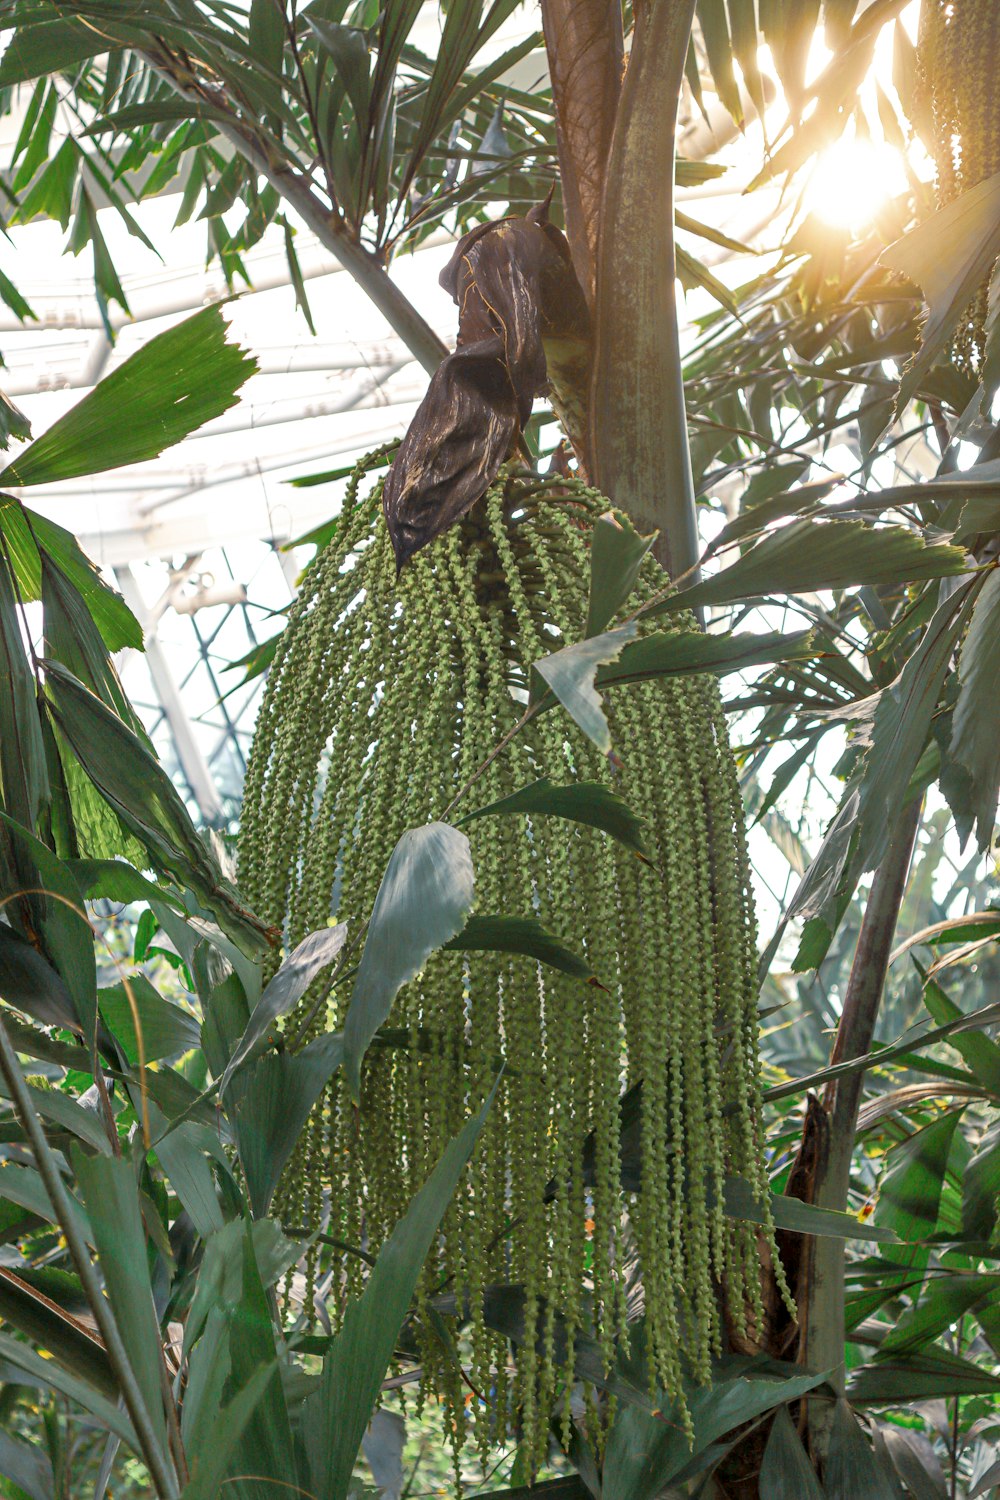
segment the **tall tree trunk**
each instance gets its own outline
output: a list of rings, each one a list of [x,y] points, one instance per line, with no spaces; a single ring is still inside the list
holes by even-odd
[[[673,578],[694,569],[699,555],[695,503],[688,441],[675,287],[673,178],[677,113],[696,0],[647,0],[638,13],[610,150],[601,216],[594,324],[596,345],[591,393],[591,438],[596,483],[645,530],[658,530],[657,554]]]

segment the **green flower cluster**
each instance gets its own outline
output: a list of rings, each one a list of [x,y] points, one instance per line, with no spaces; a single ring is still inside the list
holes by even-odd
[[[425,1271],[418,1331],[426,1388],[452,1389],[455,1440],[461,1442],[463,1394],[435,1298],[442,1289],[468,1311],[472,1387],[492,1395],[498,1437],[516,1410],[540,1455],[554,1408],[568,1411],[567,1349],[583,1327],[600,1340],[608,1365],[631,1312],[625,1294],[640,1263],[652,1377],[676,1395],[684,1378],[704,1380],[727,1327],[745,1332],[761,1316],[756,1231],[723,1216],[723,1179],[740,1173],[766,1203],[758,1082],[754,923],[741,801],[716,682],[706,677],[618,688],[606,706],[622,768],[616,773],[562,711],[536,717],[480,775],[470,807],[501,797],[534,780],[608,779],[645,820],[649,864],[594,829],[552,817],[495,817],[470,823],[479,912],[532,917],[587,957],[596,985],[511,954],[439,952],[397,998],[389,1029],[368,1052],[360,1111],[335,1078],[285,1185],[284,1214],[345,1244],[378,1248],[453,1135],[491,1087],[501,1056],[507,1065],[490,1124]],[[521,715],[532,661],[581,636],[588,602],[590,528],[609,502],[576,481],[503,476],[468,518],[419,553],[398,577],[379,507],[381,483],[361,498],[363,465],[352,479],[336,537],[308,571],[270,672],[246,785],[240,860],[241,888],[260,915],[283,928],[289,946],[336,915],[356,929],[368,917],[391,850],[404,830],[439,815]],[[511,1368],[509,1343],[487,1325],[487,1287],[520,1285],[527,1333]],[[620,1094],[641,1080],[641,1192],[619,1171]],[[364,1261],[348,1253],[325,1268],[331,1318],[361,1283]],[[632,605],[665,587],[658,565],[645,562]],[[331,995],[323,1026],[342,1025],[350,985]]]
[[[919,76],[918,104],[929,138],[928,143],[936,165],[938,202],[941,207],[1000,170],[1000,114],[996,107],[994,70],[1000,44],[1000,9],[994,0],[922,0],[918,44]],[[953,341],[953,354],[958,366],[974,378],[981,369],[984,358],[989,285],[987,277],[968,307]]]

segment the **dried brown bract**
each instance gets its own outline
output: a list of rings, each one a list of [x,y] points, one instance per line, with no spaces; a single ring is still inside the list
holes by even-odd
[[[547,388],[579,455],[585,450],[584,424],[589,370],[589,319],[584,295],[574,272],[565,236],[547,221],[547,202],[523,218],[510,218],[480,226],[462,238],[440,279],[459,307],[458,347],[440,365],[406,434],[386,480],[383,505],[398,568],[461,517],[480,499],[518,443],[536,397]]]

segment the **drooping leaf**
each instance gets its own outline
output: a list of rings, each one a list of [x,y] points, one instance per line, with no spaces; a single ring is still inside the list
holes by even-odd
[[[94,1332],[79,1319],[12,1269],[0,1266],[0,1318],[53,1357],[66,1369],[87,1381],[111,1401],[118,1401],[119,1388],[103,1345]],[[15,1477],[5,1470],[0,1455],[0,1472],[11,1478]]]
[[[109,652],[131,649],[142,650],[143,638],[140,625],[120,594],[108,584],[83,552],[73,534],[50,519],[28,508],[10,496],[0,495],[0,527],[8,548],[22,598],[34,601],[42,597],[42,554],[46,556],[81,597]]]
[[[790,660],[805,660],[815,654],[815,641],[811,632],[805,631],[787,634],[738,632],[733,634],[717,635],[688,631],[650,634],[633,641],[625,647],[617,661],[598,669],[596,681],[599,688],[646,680],[706,672],[724,675],[757,665]]]
[[[474,902],[474,877],[468,837],[446,823],[434,822],[405,832],[394,849],[375,900],[362,956],[344,1027],[344,1061],[348,1082],[355,1100],[359,1091],[361,1062],[375,1032],[388,1015],[398,990],[419,972],[430,955],[459,932]]]
[[[49,1223],[56,1224],[57,1219],[42,1178],[34,1168],[7,1163],[0,1166],[0,1201],[9,1200]],[[90,1245],[94,1245],[94,1235],[86,1213],[76,1198],[70,1197],[70,1211],[82,1238]]]
[[[131,730],[59,663],[47,662],[46,667],[47,698],[57,725],[99,793],[148,853],[154,864],[174,876],[182,887],[190,887],[217,916],[221,924],[252,946],[259,948],[264,929],[239,902],[205,843],[200,839],[171,780]]]
[[[48,1455],[40,1444],[31,1443],[15,1438],[7,1432],[0,1432],[0,1474],[11,1483],[30,1500],[55,1500],[54,1481],[51,1462]]]
[[[984,1367],[939,1347],[913,1354],[889,1356],[851,1370],[847,1391],[854,1404],[890,1404],[907,1406],[916,1401],[980,1394],[997,1395],[1000,1391],[1000,1377]]]
[[[207,1132],[206,1127],[187,1121],[168,1131],[164,1130],[165,1121],[158,1111],[154,1116],[151,1109],[151,1125],[156,1141],[157,1156],[172,1189],[191,1220],[196,1231],[203,1239],[224,1228],[225,1222],[211,1164],[205,1150]],[[216,1143],[217,1138],[208,1137]]]
[[[347,924],[341,924],[314,932],[301,941],[284,962],[265,988],[251,1016],[245,1032],[228,1063],[219,1084],[219,1093],[221,1098],[234,1073],[246,1062],[273,1031],[275,1022],[294,1008],[315,978],[334,963],[346,940]]]
[[[80,1030],[80,1026],[72,996],[57,970],[26,940],[6,924],[0,923],[0,996],[10,1004],[43,1024]]]
[[[260,1057],[240,1076],[237,1103],[231,1106],[239,1154],[254,1214],[259,1218],[267,1213],[282,1172],[296,1146],[307,1117],[343,1058],[343,1039],[341,1033],[331,1033],[315,1039],[295,1055],[285,1051]]]
[[[23,26],[16,30],[0,63],[0,87],[6,87],[44,75],[74,68],[80,63],[109,50],[109,39],[78,16],[69,19],[47,20]]]
[[[915,1500],[948,1500],[947,1486],[941,1465],[928,1438],[922,1433],[884,1422],[876,1430],[876,1435],[881,1437],[896,1472]]]
[[[847,1401],[841,1398],[836,1404],[824,1474],[824,1488],[827,1500],[897,1500],[893,1486],[878,1464]]]
[[[961,839],[965,843],[975,827],[981,853],[989,847],[995,825],[1000,784],[1000,695],[997,691],[996,664],[1000,657],[1000,570],[993,569],[975,604],[959,659],[959,693],[952,720],[952,729],[941,784],[952,810]]]
[[[646,613],[657,614],[710,604],[714,605],[774,594],[785,595],[934,578],[961,573],[967,565],[963,549],[945,544],[927,544],[918,532],[902,526],[874,528],[861,521],[835,521],[797,520],[765,534],[738,559],[711,577],[671,595]]]
[[[908,1309],[889,1330],[879,1349],[880,1354],[911,1353],[935,1341],[964,1315],[973,1310],[977,1305],[995,1297],[1000,1290],[1000,1275],[956,1273],[928,1278],[915,1305]]]
[[[759,1500],[823,1500],[823,1494],[815,1473],[785,1406],[781,1406],[775,1414],[765,1451],[759,1479]]]
[[[895,406],[898,412],[915,394],[945,348],[967,306],[990,273],[1000,249],[1000,174],[995,174],[952,200],[888,247],[881,253],[881,263],[911,280],[921,289],[927,308],[920,349],[903,374]]]
[[[376,1411],[362,1440],[362,1449],[376,1485],[385,1500],[390,1500],[401,1495],[404,1487],[403,1454],[407,1434],[405,1419],[398,1413],[383,1409]]]
[[[594,975],[591,966],[551,935],[536,918],[475,914],[469,918],[461,932],[443,946],[446,951],[490,951],[522,954],[577,978],[588,979]]]
[[[898,1237],[892,1228],[861,1220],[850,1214],[809,1204],[797,1198],[772,1193],[770,1200],[770,1215],[777,1228],[793,1233],[870,1240],[895,1241]],[[743,1177],[728,1177],[724,1189],[724,1208],[728,1217],[758,1223],[766,1222],[762,1207],[753,1197],[749,1182]]]
[[[81,893],[65,864],[31,833],[0,812],[8,838],[37,870],[37,884],[31,896],[37,923],[47,956],[59,972],[72,999],[76,1019],[88,1048],[94,1048],[96,1037],[97,1008],[96,967],[94,936]]]
[[[190,1051],[200,1045],[200,1026],[195,1016],[163,998],[142,973],[135,973],[111,987],[102,988],[98,993],[98,1003],[101,1015],[133,1065],[139,1061],[138,1031],[141,1035],[143,1056],[146,1063],[154,1062]]]
[[[45,752],[36,705],[36,683],[25,653],[17,601],[5,560],[0,557],[0,787],[6,812],[24,827],[34,830],[39,813],[50,795]],[[7,872],[9,878],[16,878],[21,872],[15,868]]]
[[[80,1149],[73,1148],[73,1166],[91,1222],[108,1301],[129,1360],[129,1364],[162,1451],[166,1449],[166,1428],[161,1380],[161,1351],[160,1334],[149,1276],[145,1236],[134,1169],[128,1159],[105,1156],[87,1157]]]
[[[634,621],[624,626],[566,647],[535,662],[534,669],[579,726],[605,755],[611,750],[610,732],[600,696],[594,685],[598,667],[615,660],[636,634],[637,626]]]
[[[52,483],[151,459],[233,405],[240,387],[256,369],[256,362],[235,344],[229,343],[220,305],[211,305],[153,338],[106,378],[0,473],[0,485],[21,486]]]
[[[598,519],[593,528],[591,538],[591,570],[589,599],[585,634],[588,638],[602,633],[631,594],[643,560],[652,546],[655,536],[640,536],[625,517],[619,518],[610,512]]]
[[[599,829],[644,858],[646,853],[642,837],[642,818],[616,793],[603,783],[583,781],[560,786],[553,783],[547,778],[541,778],[510,795],[490,803],[464,816],[459,822],[463,825],[481,817],[497,814],[525,814],[561,817]]]
[[[450,1145],[382,1248],[362,1296],[350,1304],[324,1366],[320,1387],[303,1405],[303,1427],[313,1487],[330,1500],[346,1500],[354,1462],[428,1250],[486,1120],[493,1094],[477,1115],[471,1119]]]
[[[875,1224],[893,1230],[903,1241],[923,1238],[933,1233],[937,1222],[946,1170],[953,1139],[960,1115],[950,1110],[893,1148],[889,1154],[873,1216]]]
[[[104,1428],[116,1434],[137,1453],[141,1451],[130,1422],[116,1402],[109,1399],[86,1381],[61,1368],[55,1361],[44,1359],[28,1345],[6,1333],[0,1331],[0,1358],[27,1375],[31,1383],[36,1383],[44,1390],[54,1389],[78,1404]]]

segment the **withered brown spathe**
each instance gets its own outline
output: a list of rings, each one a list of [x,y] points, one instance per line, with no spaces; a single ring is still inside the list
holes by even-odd
[[[584,420],[589,370],[589,318],[584,293],[576,277],[565,236],[547,220],[548,202],[521,217],[513,217],[479,226],[463,237],[439,279],[460,308],[457,350],[442,361],[406,433],[385,482],[383,505],[398,568],[467,512],[480,499],[516,447],[536,397],[547,388],[580,457],[585,453]]]

